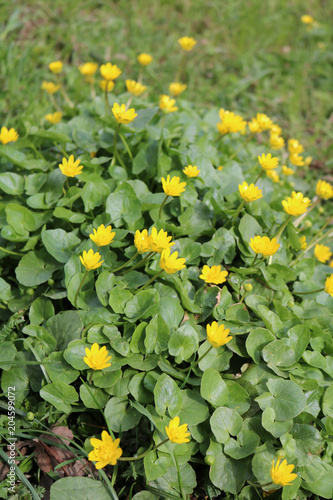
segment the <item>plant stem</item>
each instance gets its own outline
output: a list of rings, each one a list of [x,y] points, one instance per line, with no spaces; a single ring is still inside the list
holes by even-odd
[[[161,219],[162,211],[165,204],[169,196],[170,195],[166,195],[166,196],[161,205],[159,212],[159,219]]]
[[[282,234],[285,228],[293,216],[291,215],[289,215],[289,216],[283,224],[282,224],[277,233],[275,236],[276,239],[278,240]]]
[[[258,258],[258,254],[256,254],[250,266],[251,267],[253,267],[256,262],[257,258]]]
[[[88,384],[91,384],[93,375],[94,373],[94,372],[93,370],[90,374],[88,381]]]
[[[75,106],[74,104],[69,97],[64,88],[60,79],[59,75],[57,75],[58,82],[60,86],[60,91],[64,99],[68,105],[69,107],[73,109]]]
[[[119,134],[119,136],[121,139],[131,159],[133,160],[133,156],[131,152],[130,148],[126,140],[125,141],[125,137],[121,134]]]
[[[180,492],[183,500],[186,500],[186,495],[183,489],[182,482],[182,480],[179,465],[176,454],[175,454],[173,450],[172,449],[174,459],[175,461],[177,471],[178,481]]]
[[[193,362],[193,360],[188,370],[188,372],[185,379],[180,387],[180,389],[183,389],[185,386],[189,378],[191,372],[194,367],[210,352],[213,347],[212,344],[205,353],[196,360],[198,361]],[[185,371],[183,370],[178,370],[181,371]]]
[[[113,159],[111,163],[112,167],[115,163],[116,158],[117,159],[121,166],[127,171],[126,167],[120,157],[117,147],[117,138],[121,123],[118,123],[118,125],[114,135],[114,155]]]
[[[260,173],[257,177],[254,182],[254,184],[256,184],[260,177],[263,175],[264,171],[263,168]]]
[[[140,252],[136,252],[127,262],[114,270],[112,270],[112,273],[115,273],[119,271],[125,267],[136,258],[139,253]]]
[[[144,288],[150,284],[161,275],[164,271],[162,268],[158,273],[153,276],[150,280],[138,289],[138,291],[140,291],[144,289]]]
[[[244,207],[246,202],[245,201],[244,199],[240,205],[239,205],[238,209],[233,217],[231,221],[231,227],[233,226],[239,214],[242,210]],[[224,227],[228,224],[226,223],[223,227]]]
[[[134,270],[139,267],[147,261],[155,252],[149,252],[147,256],[143,258],[140,262],[130,268],[131,269],[126,270],[124,274],[126,274],[131,271]]]
[[[94,78],[93,78],[90,83],[90,87],[91,95],[92,99],[95,99],[96,95],[95,86],[95,82]]]
[[[319,197],[308,210],[303,214],[295,220],[294,225],[296,227],[300,226],[299,225],[302,221],[314,208],[320,204],[321,200]]]
[[[294,294],[297,295],[303,295],[315,293],[318,293],[324,290],[325,289],[323,286],[323,288],[312,291],[302,292],[296,292],[298,291],[290,292],[290,293],[294,295]]]
[[[77,308],[77,301],[78,295],[82,287],[86,277],[88,273],[88,270],[86,270],[84,275],[82,279],[75,295],[74,302],[74,307]]]
[[[150,451],[154,451],[155,450],[162,445],[169,441],[169,438],[166,438],[166,439],[162,441],[157,445],[153,446],[153,443],[151,443],[151,444],[147,450],[141,454],[135,457],[121,457],[116,460],[123,461],[135,461],[140,459],[147,455]]]
[[[246,147],[246,146],[254,136],[254,134],[251,134],[243,144],[229,157],[229,160],[231,160],[237,155],[240,150]]]
[[[14,255],[22,256],[22,254],[12,251],[9,250],[1,246],[0,247],[0,251],[6,252],[6,253]]]
[[[54,96],[52,95],[54,94],[48,94],[51,102],[52,104],[58,112],[61,112],[61,109],[56,100]]]
[[[104,94],[105,104],[106,110],[108,110],[110,114],[112,114],[112,110],[109,103],[108,96],[108,83],[105,87]],[[119,130],[119,126],[118,124],[118,128]]]
[[[178,69],[175,80],[175,82],[177,82],[181,80],[185,69],[186,57],[186,53],[183,53],[181,58],[180,61]]]

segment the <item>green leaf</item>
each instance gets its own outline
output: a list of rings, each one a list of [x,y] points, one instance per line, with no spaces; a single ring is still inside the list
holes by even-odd
[[[161,374],[155,386],[154,391],[155,405],[156,411],[160,416],[164,416],[167,409],[172,418],[178,415],[181,408],[182,403],[181,392],[178,386],[174,380],[169,376],[165,374]]]
[[[218,371],[212,368],[207,368],[204,372],[203,376],[202,376],[200,392],[202,397],[211,404],[215,407],[224,406],[228,401],[228,390],[226,385],[224,381],[220,375]]]
[[[190,426],[196,426],[201,423],[208,419],[209,415],[209,410],[207,405],[202,397],[196,391],[187,389],[188,390],[182,390],[181,393],[182,403],[180,411],[178,415],[181,422],[186,422]]]
[[[157,311],[159,300],[159,295],[156,289],[150,289],[148,290],[143,290],[136,293],[131,299],[127,301],[124,310],[126,317],[133,321],[137,321],[139,319],[146,319],[154,315]]]
[[[16,355],[17,351],[17,350],[14,343],[10,341],[6,341],[1,343],[0,356],[0,364],[5,361],[7,363],[9,362],[7,361],[13,361]],[[12,368],[12,365],[8,364],[1,365],[3,370],[7,371]]]
[[[41,236],[43,243],[47,250],[57,261],[62,263],[66,263],[73,254],[74,251],[70,249],[79,245],[81,241],[73,232],[68,233],[62,229],[56,229],[50,230],[42,231]]]
[[[160,314],[163,318],[170,329],[174,329],[178,327],[180,323],[184,316],[184,311],[179,302],[179,300],[172,297],[166,296],[161,296],[158,307],[156,313]]]
[[[0,190],[8,194],[15,195],[21,195],[24,191],[24,178],[16,173],[9,172],[5,172],[0,174]]]
[[[33,231],[35,228],[35,219],[33,214],[30,210],[23,206],[19,205],[15,203],[9,203],[5,208],[7,218],[7,222],[15,231],[17,233],[23,236],[27,236],[29,233],[29,231]]]
[[[64,143],[67,142],[71,142],[71,140],[69,136],[65,134],[57,132],[50,130],[41,130],[35,129],[37,130],[30,131],[29,135],[45,139],[56,142],[60,142]]]
[[[79,377],[80,373],[79,371],[72,368],[65,360],[62,352],[52,352],[48,357],[44,358],[46,370],[52,382],[60,381],[65,383],[69,384],[75,381]]]
[[[50,330],[50,333],[54,336],[57,341],[58,349],[60,350],[64,350],[72,340],[81,338],[81,333],[83,329],[83,324],[77,311],[63,311],[52,317],[47,320],[46,324],[46,328]]]
[[[293,423],[292,419],[281,422],[275,420],[275,412],[273,408],[267,407],[262,414],[262,426],[275,437],[277,438],[283,435],[291,430]]]
[[[77,393],[74,387],[63,382],[58,381],[53,383],[45,385],[40,391],[40,396],[45,400],[52,404],[55,408],[64,413],[70,413],[71,409],[72,409],[71,404],[77,402],[79,398]]]
[[[128,290],[117,286],[112,289],[111,290],[109,296],[109,304],[114,312],[119,314],[124,313],[124,311],[126,304],[133,296],[131,292]]]
[[[137,111],[137,116],[133,123],[130,126],[138,132],[145,129],[146,126],[151,120],[158,112],[160,107],[156,106],[151,108],[143,109]]]
[[[258,446],[260,441],[260,437],[254,431],[250,430],[242,430],[237,436],[237,440],[230,438],[224,447],[224,453],[237,460],[239,460],[253,454],[256,450]]]
[[[156,314],[149,323],[146,327],[146,333],[144,343],[146,353],[150,353],[154,352],[157,354],[167,350],[170,334],[168,326],[161,315]]]
[[[136,195],[134,190],[130,184],[123,182],[114,192],[110,194],[106,201],[106,207],[105,211],[111,216],[111,220],[115,227],[120,227],[124,222],[131,223],[136,222],[141,216],[141,204]]]
[[[211,441],[211,443],[207,451],[207,455],[215,458],[214,462],[210,468],[209,475],[210,479],[215,486],[225,492],[229,492],[235,495],[239,492],[244,484],[247,469],[245,460],[234,460],[224,455],[222,451],[222,447],[219,443],[215,443]]]
[[[32,303],[30,308],[29,315],[30,322],[33,324],[38,325],[42,324],[44,320],[46,320],[50,317],[54,315],[54,306],[50,300],[42,296],[40,296]]]
[[[261,235],[262,231],[261,227],[255,218],[248,214],[245,214],[241,219],[239,223],[238,229],[245,243],[249,243],[251,238],[252,238],[257,235]]]
[[[23,256],[19,263],[19,264],[15,271],[18,282],[29,287],[38,285],[47,281],[58,267],[53,258],[49,256],[45,250],[35,251],[37,252],[32,251]]]
[[[0,299],[3,300],[10,300],[12,297],[11,288],[10,284],[6,282],[3,278],[0,278]]]
[[[109,301],[109,293],[114,286],[115,282],[115,275],[107,271],[102,271],[99,275],[95,283],[96,292],[99,299],[103,306],[106,307]]]
[[[81,371],[89,368],[87,364],[83,361],[86,356],[85,348],[91,349],[91,344],[86,343],[84,340],[73,340],[63,352],[64,359],[74,368]]]
[[[264,347],[275,339],[275,337],[270,331],[263,328],[258,328],[251,331],[246,340],[246,347],[247,351],[254,361],[259,364],[261,361],[261,356],[260,354]]]
[[[306,406],[306,398],[301,388],[294,382],[289,380],[275,379],[269,379],[267,382],[267,386],[270,392],[262,394],[256,400],[263,411],[268,407],[272,407],[275,412],[276,420],[281,421],[285,421],[294,418],[302,412]]]
[[[283,323],[280,319],[274,312],[269,310],[266,306],[262,305],[259,305],[257,310],[259,315],[262,319],[267,329],[270,330],[273,334],[277,334],[283,331]]]
[[[102,390],[102,389],[91,386],[87,386],[83,384],[80,387],[80,397],[82,401],[86,408],[98,409],[101,407],[103,408],[109,399],[109,395]]]
[[[212,431],[217,441],[221,443],[227,443],[231,435],[237,436],[242,428],[243,421],[240,415],[233,409],[221,406],[215,410],[210,419],[210,423]]]
[[[180,364],[182,361],[187,360],[198,350],[199,343],[199,339],[198,335],[196,331],[189,323],[190,322],[185,322],[184,324],[171,334],[168,345],[169,353],[175,357],[176,364]]]
[[[50,494],[50,500],[72,500],[75,498],[80,498],[80,500],[105,500],[109,494],[104,484],[100,481],[84,477],[65,477],[54,482],[51,487]],[[117,500],[116,496],[113,500]]]
[[[111,429],[115,432],[124,432],[137,426],[141,418],[141,414],[137,412],[134,408],[129,406],[129,402],[127,397],[114,397],[109,400],[104,410],[105,417]]]
[[[74,224],[80,224],[84,222],[85,220],[85,216],[86,215],[73,212],[72,211],[62,207],[56,207],[53,213],[54,217],[64,220],[65,220]]]
[[[180,230],[179,228],[176,233],[196,238],[203,234],[209,234],[212,228],[212,213],[204,203],[200,201],[196,201],[194,205],[189,206],[178,218],[180,225]]]
[[[153,397],[152,393],[145,388],[144,384],[144,380],[146,376],[146,373],[138,373],[130,380],[128,388],[130,392],[136,401],[142,404],[145,404],[153,402]]]
[[[323,395],[322,407],[323,413],[327,416],[333,418],[333,385],[330,385],[326,390],[324,396]]]

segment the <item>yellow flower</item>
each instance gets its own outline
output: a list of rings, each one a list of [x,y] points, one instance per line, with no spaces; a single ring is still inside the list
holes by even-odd
[[[17,132],[16,132],[14,128],[8,129],[6,127],[2,127],[1,129],[0,136],[0,142],[5,145],[6,144],[10,142],[16,142],[19,136]]]
[[[303,15],[301,16],[301,20],[304,24],[308,24],[310,25],[314,23],[314,18],[310,15]]]
[[[263,154],[260,156],[258,156],[259,163],[260,163],[264,171],[271,170],[277,168],[279,161],[277,157],[272,157],[272,154],[270,153],[266,154],[268,155]]]
[[[167,179],[165,180],[162,176],[162,186],[164,191],[166,195],[171,196],[180,196],[181,193],[185,191],[186,182],[180,182],[180,177],[175,176],[170,179],[170,175],[167,175]]]
[[[221,164],[217,169],[218,171],[222,171],[223,170],[223,166]]]
[[[271,147],[273,150],[277,150],[283,148],[285,144],[284,138],[276,134],[271,134],[269,142]]]
[[[160,260],[159,265],[167,274],[173,274],[177,272],[186,267],[185,265],[186,259],[182,258],[177,259],[178,255],[178,252],[175,252],[170,255],[170,248],[167,248],[162,251]]]
[[[142,66],[146,66],[150,64],[153,60],[152,56],[146,53],[140,53],[142,54],[138,55],[137,59],[140,65],[141,64]]]
[[[322,244],[317,244],[315,247],[314,254],[317,259],[322,263],[324,263],[328,261],[331,258],[332,254],[329,247]]]
[[[224,283],[226,281],[226,277],[229,273],[226,271],[221,271],[221,265],[209,267],[208,265],[204,265],[200,277],[203,280],[207,283],[220,284]]]
[[[333,297],[333,273],[331,276],[326,279],[324,291],[329,294]]]
[[[206,328],[207,332],[207,339],[210,344],[215,348],[217,348],[224,345],[231,340],[232,340],[232,336],[228,336],[230,331],[229,329],[225,329],[224,325],[223,324],[219,326],[218,327],[218,322],[214,321],[210,324],[207,324]]]
[[[97,229],[97,230],[93,228],[93,234],[88,235],[94,243],[98,246],[105,246],[110,244],[114,238],[114,237],[116,233],[114,232],[111,233],[112,227],[111,225],[106,227],[102,223]]]
[[[292,175],[294,172],[294,170],[290,168],[289,168],[285,165],[283,166],[282,167],[282,173],[286,176]]]
[[[243,183],[238,186],[241,197],[247,202],[255,201],[263,196],[262,194],[262,190],[260,189],[252,183],[252,184],[248,185],[248,183],[244,181]]]
[[[169,248],[175,244],[175,242],[169,242],[172,238],[172,236],[168,236],[167,232],[162,229],[158,232],[157,233],[157,228],[153,227],[149,238],[150,240],[150,249],[155,252],[162,253],[163,249]]]
[[[189,177],[196,177],[199,175],[200,171],[197,167],[198,166],[187,165],[183,170],[184,173]]]
[[[275,172],[277,171],[271,170],[267,170],[266,173],[267,177],[269,177],[273,182],[278,183],[280,178],[279,179],[279,175]]]
[[[180,424],[180,420],[178,416],[175,417],[175,418],[170,421],[169,426],[166,426],[165,429],[168,437],[171,442],[180,444],[189,442],[188,436],[190,436],[190,432],[188,430],[187,424],[179,425]]]
[[[111,366],[110,359],[112,359],[104,345],[101,349],[97,343],[94,343],[91,349],[85,348],[86,357],[83,358],[84,362],[91,368],[94,370],[101,370],[110,366]]]
[[[273,256],[278,250],[280,248],[280,244],[278,243],[276,237],[271,239],[266,236],[260,237],[262,236],[256,236],[250,239],[249,245],[253,251],[257,254],[262,254],[263,257]]]
[[[100,261],[101,256],[98,252],[94,253],[94,252],[91,248],[88,252],[84,251],[83,252],[83,256],[80,256],[80,260],[83,265],[86,269],[88,271],[95,269],[96,269],[101,266],[104,261]]]
[[[112,65],[109,61],[108,63],[104,64],[100,67],[100,72],[104,80],[113,80],[117,78],[122,72],[116,65]]]
[[[128,92],[135,96],[139,96],[144,93],[147,88],[147,87],[143,85],[139,82],[137,82],[134,80],[127,79],[125,82]]]
[[[301,246],[301,250],[305,250],[306,249],[308,245],[306,241],[306,236],[302,235],[299,239]]]
[[[169,84],[169,91],[171,95],[176,97],[186,90],[187,86],[187,85],[182,83],[176,82]]]
[[[273,123],[270,128],[270,133],[273,134],[280,136],[282,133],[282,131],[281,127],[276,124]]]
[[[326,200],[332,197],[333,197],[333,186],[329,183],[325,181],[321,180],[319,180],[316,187],[316,195]]]
[[[298,140],[294,139],[289,139],[288,144],[288,150],[290,154],[300,154],[304,151],[304,147],[300,144]]]
[[[47,114],[44,118],[52,124],[56,124],[60,122],[62,117],[62,112],[58,112],[58,111],[56,112]]]
[[[241,116],[235,114],[234,112],[226,111],[221,107],[219,114],[221,121],[217,125],[219,132],[224,135],[228,133],[236,133],[241,131],[245,129],[246,123]]]
[[[312,156],[309,156],[305,157],[304,161],[307,166],[311,164],[313,159],[313,157]]]
[[[281,464],[279,458],[275,466],[274,459],[272,462],[272,466],[270,470],[270,473],[273,483],[282,486],[290,485],[292,481],[296,480],[297,474],[291,473],[295,466],[292,464],[287,465],[287,460],[283,460]]]
[[[329,267],[332,267],[333,269],[333,260],[332,260],[329,265]]]
[[[159,106],[162,111],[167,114],[171,112],[174,112],[178,110],[178,108],[179,107],[175,106],[176,100],[169,97],[168,95],[164,94],[162,95],[160,95],[159,102]]]
[[[255,134],[261,132],[261,128],[258,121],[254,118],[251,118],[253,119],[249,122],[248,123],[249,128],[252,134]]]
[[[271,128],[273,124],[272,120],[265,114],[263,113],[257,113],[256,117],[255,118],[258,123],[261,130],[260,131],[271,129]]]
[[[311,204],[311,200],[303,195],[301,192],[297,192],[293,191],[291,197],[287,197],[286,199],[282,201],[282,206],[283,204],[284,211],[290,215],[297,216],[302,215],[308,209]]]
[[[63,63],[60,61],[54,61],[49,64],[49,66],[48,66],[52,73],[57,74],[61,72],[63,67]]]
[[[178,42],[184,51],[191,51],[197,42],[196,41],[193,37],[192,37],[185,36],[179,39],[178,38]]]
[[[90,442],[94,449],[89,453],[88,458],[90,461],[97,462],[95,465],[96,469],[100,469],[105,467],[107,465],[116,465],[118,459],[122,456],[123,450],[119,447],[120,440],[119,438],[114,441],[107,431],[103,431],[101,435],[102,440],[91,438]]]
[[[298,154],[290,154],[289,159],[292,164],[296,166],[303,166],[305,165],[304,158]]]
[[[113,89],[115,85],[115,82],[111,80],[100,80],[99,83],[99,87],[100,87],[102,91],[107,92],[111,92]]]
[[[126,110],[126,105],[124,104],[123,103],[120,107],[118,103],[114,103],[112,110],[112,112],[117,122],[123,124],[128,124],[132,122],[135,118],[137,115],[134,108],[129,108],[131,109]]]
[[[71,154],[68,160],[64,157],[62,161],[62,164],[59,164],[59,167],[62,173],[68,177],[74,177],[75,175],[79,175],[82,173],[83,165],[80,165],[80,159],[74,161],[74,156],[72,155]]]
[[[150,238],[148,235],[148,233],[147,229],[145,229],[141,232],[138,230],[136,230],[134,241],[134,244],[138,252],[141,254],[151,251]]]
[[[60,88],[60,84],[56,84],[52,82],[43,81],[41,88],[47,92],[49,94],[53,94],[59,90]]]
[[[93,76],[96,72],[98,68],[98,64],[94,62],[87,62],[80,66],[79,65],[79,70],[83,76]]]

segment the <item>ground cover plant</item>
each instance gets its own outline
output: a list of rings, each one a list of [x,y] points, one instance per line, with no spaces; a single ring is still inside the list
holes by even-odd
[[[1,330],[1,433],[2,482],[0,491],[3,498],[96,498],[175,499],[198,498],[281,499],[332,498],[333,370],[333,346],[332,185],[322,176],[314,180],[305,142],[281,130],[279,122],[262,108],[251,114],[214,106],[203,110],[186,98],[186,74],[200,42],[187,35],[173,42],[178,61],[177,79],[159,93],[145,85],[154,54],[140,54],[125,77],[120,64],[84,61],[78,68],[51,60],[39,83],[46,99],[35,107],[41,111],[40,122],[2,126],[0,137],[1,240],[0,316],[3,323]],[[5,449],[11,438],[6,395],[15,392],[16,484],[13,491],[5,478],[11,464]]]

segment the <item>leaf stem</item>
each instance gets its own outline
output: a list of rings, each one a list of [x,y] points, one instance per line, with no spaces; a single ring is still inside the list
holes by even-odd
[[[88,270],[86,270],[84,275],[76,292],[74,300],[74,304],[75,310],[77,307],[77,301],[78,295],[84,283],[86,277],[88,273]]]
[[[229,157],[229,160],[232,160],[238,153],[241,149],[245,148],[250,141],[254,136],[254,134],[251,134],[243,144]]]
[[[159,219],[161,219],[162,211],[165,204],[169,196],[170,195],[166,195],[166,196],[163,201],[160,208],[159,213]]]
[[[137,264],[133,266],[129,269],[124,272],[124,274],[126,274],[131,271],[134,270],[139,267],[147,261],[155,252],[149,252],[147,256],[146,256],[139,262]]]
[[[119,267],[114,270],[112,270],[112,273],[115,273],[119,271],[125,267],[136,258],[139,253],[140,252],[136,252],[129,260]]]
[[[162,268],[158,273],[157,273],[146,283],[137,290],[140,291],[144,289],[144,288],[150,284],[161,275],[164,271]]]

